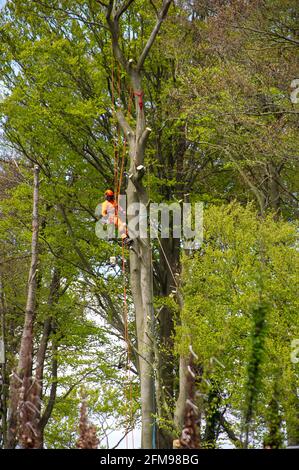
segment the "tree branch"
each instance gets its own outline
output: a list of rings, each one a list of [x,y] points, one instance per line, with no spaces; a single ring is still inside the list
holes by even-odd
[[[120,125],[124,133],[127,138],[132,138],[134,137],[134,133],[132,129],[128,123],[124,115],[121,110],[118,110],[116,113],[117,118]]]
[[[137,65],[137,69],[138,73],[140,71],[149,52],[161,27],[162,23],[166,16],[170,6],[172,2],[172,0],[163,0],[163,5],[161,10],[158,16],[156,24],[153,29],[151,34],[138,60]]]
[[[228,436],[231,441],[237,446],[235,447],[242,448],[243,446],[242,440],[238,439],[231,426],[221,413],[219,416],[219,421],[222,427]]]
[[[138,143],[142,152],[144,152],[147,141],[149,136],[151,132],[151,128],[147,127],[143,132],[140,138]]]
[[[134,428],[132,427],[128,429],[127,429],[124,434],[121,438],[117,443],[117,444],[112,447],[112,449],[117,449],[117,448],[120,444],[126,437],[130,432],[133,432]]]
[[[159,16],[157,8],[154,3],[153,0],[150,0],[150,2],[155,12],[157,18],[158,18],[158,14]]]
[[[111,15],[113,11],[114,5],[114,0],[109,0],[109,4],[107,7],[106,19],[111,35],[113,52],[115,57],[121,64],[127,71],[128,69],[128,62],[125,57],[120,47],[119,42],[119,17]]]
[[[42,416],[40,422],[41,429],[44,429],[52,413],[53,409],[56,399],[58,381],[57,379],[58,363],[56,355],[57,355],[57,346],[54,341],[53,347],[52,370],[52,383],[51,387],[49,400]]]
[[[299,45],[299,41],[295,39],[282,35],[276,32],[267,31],[263,30],[259,30],[254,28],[249,27],[233,26],[236,29],[241,29],[246,30],[259,34],[272,37],[274,38],[281,39],[284,41],[289,42],[297,46]]]
[[[135,0],[128,0],[123,6],[119,8],[115,15],[115,19],[118,20],[122,15],[130,6]]]

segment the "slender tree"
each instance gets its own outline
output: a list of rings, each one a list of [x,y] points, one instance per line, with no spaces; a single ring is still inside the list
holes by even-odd
[[[37,416],[37,411],[34,405],[34,399],[41,387],[40,383],[32,380],[33,350],[33,330],[36,311],[36,292],[37,286],[38,252],[39,220],[39,168],[36,164],[34,171],[33,203],[32,222],[31,261],[29,272],[28,283],[28,289],[23,332],[20,346],[18,368],[13,373],[10,386],[10,413],[8,435],[8,448],[14,447],[18,436],[23,447],[35,447]]]

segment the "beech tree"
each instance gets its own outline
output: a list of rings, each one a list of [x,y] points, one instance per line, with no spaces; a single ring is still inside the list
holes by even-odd
[[[39,264],[36,291],[31,383],[37,378],[41,384],[36,405],[35,447],[72,448],[78,441],[80,396],[76,393],[83,383],[86,388],[86,403],[101,446],[108,446],[107,430],[120,428],[124,435],[142,425],[142,447],[172,448],[189,421],[186,400],[191,397],[197,408],[196,446],[218,448],[225,435],[235,447],[264,446],[281,447],[298,439],[296,366],[289,361],[290,344],[297,334],[297,322],[292,323],[295,300],[295,238],[292,225],[297,216],[298,106],[290,101],[290,82],[296,77],[298,36],[296,1],[217,1],[70,0],[47,2],[39,0],[9,0],[0,17],[0,72],[4,98],[0,105],[2,133],[0,172],[1,185],[0,242],[0,307],[5,333],[5,390],[11,394],[18,387],[7,377],[17,370],[26,314],[27,282],[31,256],[32,166],[38,165],[40,173],[40,197]],[[104,190],[120,184],[121,193],[126,191],[128,204],[159,202],[205,202],[205,241],[201,250],[184,253],[181,239],[172,236],[155,240],[135,238],[132,251],[125,251],[126,269],[122,272],[122,246],[96,238],[94,208],[102,201]],[[8,424],[11,448],[17,444],[12,412]],[[15,407],[7,392],[4,409]],[[126,283],[127,319],[122,308]],[[2,428],[5,435],[7,413],[2,413]],[[188,367],[195,371],[195,381],[190,382]],[[265,244],[266,256],[263,264],[263,250],[258,240]],[[232,267],[236,260],[241,267],[235,273]],[[288,390],[288,401],[283,397],[283,386]],[[287,328],[292,332],[283,346]],[[291,287],[282,288],[286,276]],[[115,266],[109,265],[111,256],[116,257]],[[276,347],[281,351],[281,362],[275,351]],[[190,357],[190,345],[197,356]]]

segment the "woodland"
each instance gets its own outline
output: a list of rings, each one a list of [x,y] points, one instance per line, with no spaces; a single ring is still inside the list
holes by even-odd
[[[298,232],[299,82],[299,2],[295,0],[7,0],[0,10],[0,449],[110,449],[114,448],[171,449],[276,449],[299,446],[299,319],[298,312],[299,270]],[[203,204],[203,243],[187,250],[171,228],[167,239],[158,230],[156,238],[136,236],[130,249],[118,240],[101,239],[97,235],[97,206],[103,202],[106,188],[127,196],[127,204]]]

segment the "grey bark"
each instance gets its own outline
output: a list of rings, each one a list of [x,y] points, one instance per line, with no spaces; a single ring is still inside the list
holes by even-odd
[[[130,254],[130,274],[131,288],[135,310],[138,354],[138,369],[140,374],[141,396],[142,429],[141,448],[150,448],[155,447],[154,436],[154,419],[155,407],[153,361],[154,357],[154,343],[153,326],[154,320],[152,251],[149,238],[141,239],[139,235],[135,240],[134,247]],[[163,0],[161,9],[157,14],[156,23],[144,48],[135,65],[132,61],[126,59],[119,45],[119,20],[121,16],[133,2],[129,1],[117,11],[114,0],[110,0],[106,17],[111,34],[113,51],[115,57],[128,74],[135,94],[136,122],[135,129],[131,128],[120,110],[117,114],[119,123],[128,141],[129,146],[130,166],[129,172],[130,176],[127,188],[127,201],[129,206],[134,203],[141,203],[147,206],[148,202],[148,196],[142,183],[144,156],[147,140],[151,130],[146,127],[144,108],[139,105],[139,96],[142,92],[142,75],[141,70],[151,48],[166,16],[172,0]]]

